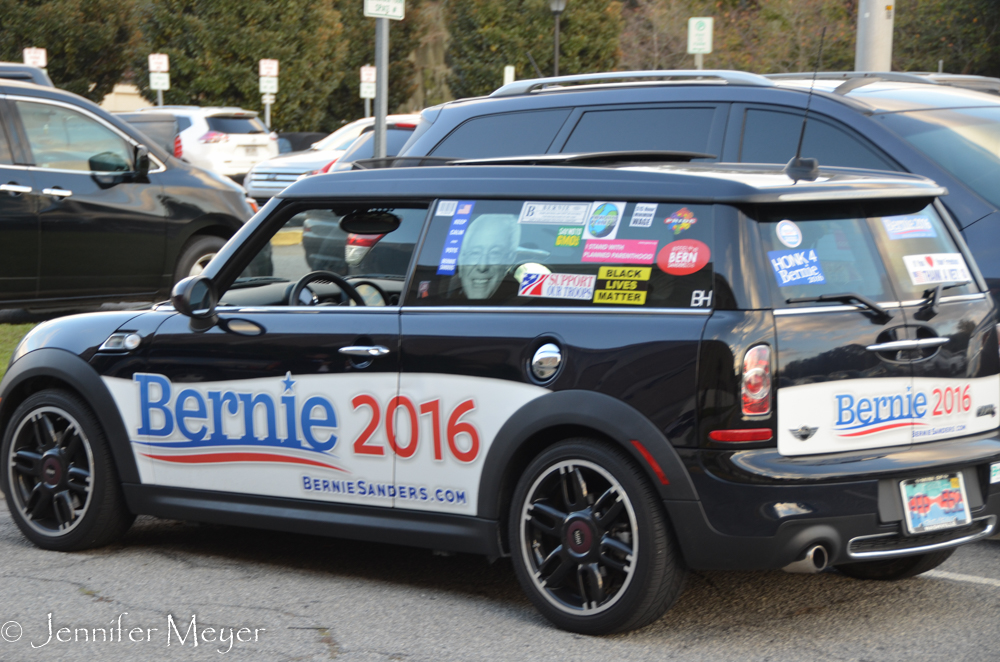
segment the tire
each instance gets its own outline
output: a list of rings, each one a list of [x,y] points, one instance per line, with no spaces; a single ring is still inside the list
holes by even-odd
[[[559,628],[579,633],[597,635],[637,629],[656,621],[676,600],[682,592],[685,569],[674,542],[662,504],[643,474],[622,451],[588,439],[575,439],[559,443],[543,452],[528,466],[515,489],[509,516],[509,536],[513,565],[520,584],[538,610]]]
[[[200,275],[205,267],[218,252],[227,241],[223,238],[207,235],[193,237],[184,247],[178,259],[174,279],[175,283],[190,276]]]
[[[50,389],[33,394],[16,408],[3,437],[0,459],[3,492],[14,521],[28,539],[41,548],[59,551],[81,550],[106,545],[120,538],[128,529],[136,517],[126,509],[119,480],[104,433],[92,412],[79,398],[65,391]]]
[[[910,578],[931,570],[941,565],[951,557],[955,548],[939,551],[893,559],[842,564],[834,567],[840,572],[855,579],[868,580],[892,581]]]

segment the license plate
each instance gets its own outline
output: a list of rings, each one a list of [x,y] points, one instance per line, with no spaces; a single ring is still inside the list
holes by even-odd
[[[254,157],[258,155],[258,146],[246,146],[244,148],[246,156]]]
[[[963,526],[969,524],[971,520],[963,477],[961,473],[951,473],[922,478],[902,480],[900,486],[904,507],[907,530],[912,534],[924,533],[937,530]]]

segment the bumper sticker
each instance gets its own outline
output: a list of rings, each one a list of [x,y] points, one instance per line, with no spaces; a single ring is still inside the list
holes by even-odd
[[[626,205],[625,202],[602,202],[594,202],[587,222],[585,226],[584,239],[615,239],[618,227]]]
[[[656,264],[663,272],[677,276],[693,274],[705,267],[708,263],[711,255],[709,247],[701,241],[690,239],[686,239],[672,242],[661,249],[656,258]]]
[[[899,216],[882,218],[882,222],[890,240],[896,240],[914,238],[933,238],[937,236],[936,232],[929,218],[922,215],[913,215],[909,216]]]
[[[599,240],[591,239],[586,241],[581,261],[585,262],[637,264],[652,264],[655,258],[658,240],[625,240],[621,239],[607,240]]]
[[[908,255],[903,257],[904,264],[914,285],[923,285],[939,283],[971,281],[971,277],[961,253],[940,253],[938,254]]]
[[[518,296],[582,300],[589,300],[593,298],[596,277],[592,275],[564,274],[551,273],[547,274],[535,273],[526,273],[521,281]]]
[[[781,287],[806,284],[821,284],[826,282],[816,251],[808,248],[803,250],[769,251],[768,255],[777,283]]]
[[[577,203],[560,203],[527,201],[523,205],[517,223],[526,224],[545,224],[560,225],[583,226],[586,222],[590,204],[585,202]]]
[[[782,244],[790,248],[796,248],[801,244],[802,238],[802,233],[799,227],[793,222],[789,220],[781,220],[775,228],[777,237]]]
[[[689,229],[693,224],[697,223],[697,219],[694,215],[688,208],[684,207],[676,211],[665,219],[665,223],[672,228],[674,235],[678,235],[683,231]]]
[[[629,225],[631,227],[642,227],[646,228],[651,227],[658,205],[656,204],[636,203]]]

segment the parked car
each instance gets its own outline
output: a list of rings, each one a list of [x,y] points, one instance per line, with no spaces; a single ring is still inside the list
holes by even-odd
[[[704,154],[702,161],[786,163],[798,142],[813,73],[768,77],[737,71],[665,71],[653,72],[617,72],[521,81],[502,87],[488,97],[454,101],[422,111],[420,125],[399,155],[469,158],[622,150],[679,150]],[[918,173],[939,183],[949,191],[942,199],[971,247],[995,297],[1000,295],[1000,100],[997,96],[936,82],[933,76],[907,76],[905,80],[884,80],[889,75],[858,73],[821,74],[816,82],[802,152],[827,166],[850,166]]]
[[[0,62],[0,78],[28,82],[49,87],[55,87],[44,69],[20,63]]]
[[[114,301],[163,299],[177,280],[199,271],[254,212],[238,184],[182,162],[132,126],[81,97],[54,88],[0,79],[0,255],[0,306],[24,308],[66,307]],[[259,264],[259,272],[266,273],[271,265]]]
[[[259,163],[252,168],[244,181],[249,195],[262,204],[289,185],[303,176],[319,172],[328,172],[334,163],[343,158],[345,153],[364,132],[373,130],[374,118],[363,118],[348,124],[301,152],[287,154]],[[410,115],[391,116],[387,117],[387,129],[395,133],[404,125],[414,128],[420,116]],[[399,142],[394,139],[390,143],[397,150],[405,141]]]
[[[246,174],[256,163],[278,155],[277,134],[268,131],[256,112],[233,107],[159,106],[135,111],[141,113],[169,113],[177,118],[183,158],[190,163],[241,182]]]
[[[852,578],[890,580],[913,576],[942,564],[956,547],[994,534],[1000,509],[1000,363],[994,303],[933,182],[913,175],[829,168],[793,180],[778,167],[734,164],[661,164],[643,156],[600,154],[601,167],[521,166],[516,160],[478,165],[370,170],[306,177],[277,196],[227,244],[201,275],[177,283],[171,304],[143,313],[101,313],[48,321],[23,338],[0,385],[0,479],[13,520],[27,538],[44,549],[74,550],[110,543],[124,534],[137,514],[509,557],[518,580],[534,605],[558,627],[593,635],[651,624],[679,597],[687,568],[817,572],[830,565]],[[297,232],[314,213],[354,235],[379,237],[364,260],[387,248],[408,253],[404,268],[346,275],[309,267]],[[255,278],[245,270],[268,245],[273,247],[274,275]]]
[[[356,161],[371,159],[374,154],[374,125],[365,128],[361,134],[336,161],[329,164],[322,172],[339,172],[350,170]],[[386,132],[386,156],[396,156],[411,137],[420,120],[420,115],[403,115],[393,116],[389,115],[387,119]]]

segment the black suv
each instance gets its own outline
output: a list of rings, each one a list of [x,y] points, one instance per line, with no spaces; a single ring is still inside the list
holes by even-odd
[[[630,163],[602,155],[603,167],[488,165],[385,169],[314,176],[291,185],[239,231],[201,275],[177,283],[171,304],[150,311],[89,314],[46,322],[24,337],[0,386],[0,476],[13,519],[29,539],[46,549],[69,550],[105,544],[123,535],[137,513],[511,557],[518,579],[539,610],[560,627],[590,633],[621,631],[651,623],[678,598],[686,568],[821,570],[831,564],[850,577],[898,580],[944,563],[955,547],[993,534],[1000,511],[1000,359],[993,302],[932,182],[912,176],[832,168],[797,183],[771,166]],[[364,259],[375,271],[348,276],[308,266],[301,226],[316,213],[348,234],[371,237]],[[270,250],[275,274],[257,278],[245,271],[262,251]]]
[[[627,150],[675,150],[705,153],[707,161],[786,164],[795,152],[814,74],[762,76],[736,71],[667,71],[594,74],[514,82],[483,98],[459,100],[425,110],[417,130],[400,155],[472,159],[535,154]],[[829,73],[818,74],[802,151],[803,156],[817,158],[821,165],[883,169],[922,174],[948,189],[942,200],[970,245],[994,295],[1000,292],[1000,97],[957,86],[994,85],[997,79],[896,73]]]
[[[83,98],[61,90],[0,78],[0,306],[27,308],[61,307],[110,301],[163,299],[177,280],[199,271],[254,212],[239,186],[180,161],[126,123]],[[265,274],[269,265],[262,264],[258,270]]]

